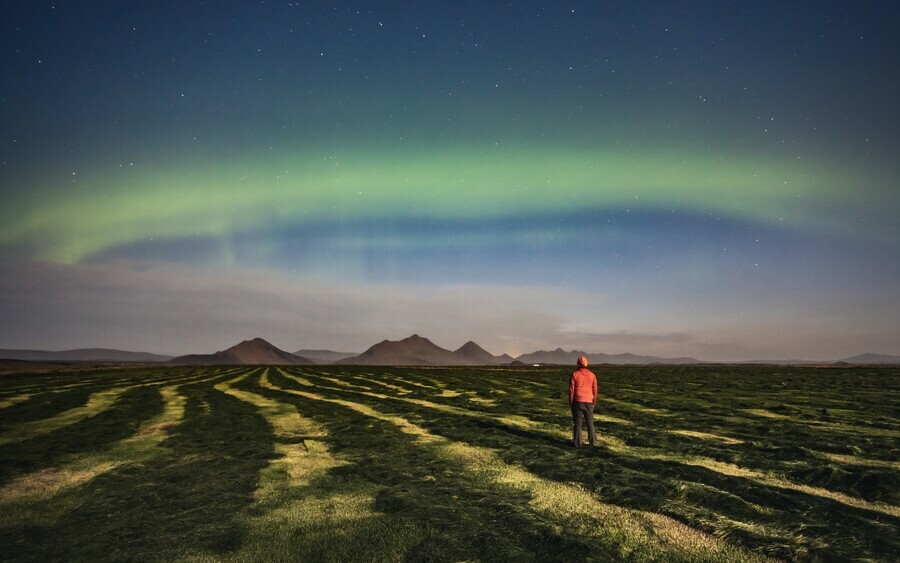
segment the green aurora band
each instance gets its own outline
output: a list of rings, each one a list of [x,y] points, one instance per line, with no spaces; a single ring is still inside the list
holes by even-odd
[[[760,157],[724,158],[703,153],[612,149],[511,149],[488,147],[478,149],[325,153],[300,152],[228,161],[182,157],[178,162],[156,170],[111,166],[41,183],[35,197],[7,206],[0,245],[23,245],[41,259],[73,264],[101,251],[140,241],[196,236],[223,236],[267,228],[374,217],[479,218],[598,209],[701,213],[896,244],[897,232],[884,229],[892,220],[886,210],[898,208],[897,196],[883,188],[892,182],[890,173],[866,172],[787,158]],[[858,220],[864,210],[869,220]]]

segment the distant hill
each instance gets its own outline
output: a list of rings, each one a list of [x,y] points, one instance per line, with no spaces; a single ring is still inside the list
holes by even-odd
[[[560,347],[552,351],[538,351],[518,356],[516,360],[525,364],[545,364],[574,365],[580,355],[589,356],[586,352],[575,350],[567,352]]]
[[[460,361],[454,353],[436,345],[426,338],[415,334],[400,341],[392,341],[386,340],[374,345],[360,355],[338,361],[337,364],[356,365],[461,365]]]
[[[687,357],[669,358],[662,358],[651,356],[640,356],[628,353],[620,354],[591,353],[575,350],[567,352],[561,348],[551,351],[539,351],[519,356],[516,360],[525,364],[539,364],[572,365],[576,364],[578,356],[586,356],[590,364],[609,364],[632,365],[663,364],[698,364],[703,362],[694,358]]]
[[[748,360],[733,362],[736,364],[769,365],[811,365],[824,363],[812,360],[790,359],[785,360]],[[721,362],[725,364],[729,362]]]
[[[292,353],[295,355],[310,359],[318,363],[332,363],[347,358],[353,357],[359,355],[358,351],[351,353],[347,352],[340,352],[328,350],[302,349]]]
[[[833,366],[888,365],[900,365],[900,356],[869,353],[865,353],[854,356],[831,361],[800,359],[774,360],[755,360],[735,362],[739,364],[778,365],[819,366],[829,365]]]
[[[497,365],[511,362],[514,359],[507,355],[499,356],[494,356],[472,341],[469,341],[452,353],[457,357],[457,359],[465,365]]]
[[[838,360],[838,362],[855,365],[900,365],[900,356],[869,353],[865,353],[851,357]]]
[[[36,362],[87,362],[120,363],[143,363],[166,362],[173,357],[163,355],[141,352],[136,352],[99,348],[85,348],[59,351],[0,349],[0,359],[20,360]]]
[[[371,347],[360,355],[339,360],[334,363],[348,365],[413,365],[436,366],[465,366],[498,365],[512,362],[513,358],[507,355],[494,356],[471,340],[453,352],[438,346],[426,338],[415,334],[407,338],[397,341],[385,340]]]
[[[283,351],[261,338],[255,338],[251,340],[246,340],[226,350],[204,355],[200,354],[187,355],[174,358],[169,362],[176,364],[201,365],[310,365],[314,362],[306,358]]]

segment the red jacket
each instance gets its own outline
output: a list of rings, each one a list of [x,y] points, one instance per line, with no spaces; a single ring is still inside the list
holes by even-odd
[[[576,402],[586,402],[596,404],[598,390],[596,375],[585,367],[580,367],[571,374],[569,386],[569,403]]]

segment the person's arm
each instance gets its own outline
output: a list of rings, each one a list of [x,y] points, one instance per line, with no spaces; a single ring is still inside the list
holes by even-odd
[[[593,401],[593,405],[596,406],[598,394],[598,387],[596,375],[593,379],[592,386]]]
[[[575,384],[575,380],[574,373],[570,376],[569,393],[569,404],[572,405],[574,398]]]

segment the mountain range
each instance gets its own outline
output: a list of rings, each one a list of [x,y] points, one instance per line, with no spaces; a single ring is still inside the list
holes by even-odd
[[[611,355],[603,353],[589,353],[577,350],[567,352],[561,348],[551,351],[539,351],[519,356],[516,360],[524,364],[547,364],[574,365],[580,356],[586,356],[590,364],[604,364],[643,365],[656,363],[673,364],[698,364],[703,362],[697,359],[688,357],[668,358],[660,358],[652,356],[639,356],[628,353]]]
[[[896,365],[900,365],[900,356],[896,356],[870,353],[866,353],[843,359],[838,361],[845,363],[855,365],[883,365],[887,364]]]
[[[101,348],[83,348],[70,350],[56,351],[9,349],[0,349],[0,359],[19,360],[35,362],[85,362],[108,363],[147,363],[164,362],[170,360],[172,356],[163,355],[141,352],[135,352]]]
[[[587,353],[579,350],[566,351],[561,348],[524,354],[514,358],[506,354],[495,356],[471,340],[453,352],[436,345],[426,338],[415,334],[399,341],[384,340],[360,354],[327,350],[300,350],[291,354],[260,338],[246,340],[228,349],[210,354],[193,354],[176,357],[148,353],[99,348],[90,348],[54,351],[11,349],[0,349],[0,359],[33,362],[130,363],[152,363],[169,362],[175,364],[202,365],[307,365],[311,364],[465,366],[518,364],[574,365],[579,356],[585,355],[591,364],[643,365],[658,364],[697,364],[706,362],[690,357],[666,358],[628,354]],[[830,364],[851,365],[900,365],[900,356],[866,353],[838,360],[826,361],[754,361],[737,363],[790,365],[795,364],[824,365]]]

